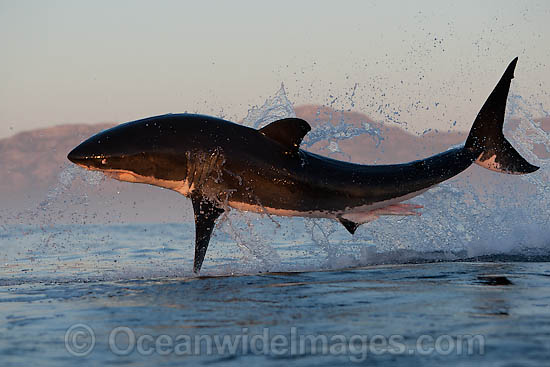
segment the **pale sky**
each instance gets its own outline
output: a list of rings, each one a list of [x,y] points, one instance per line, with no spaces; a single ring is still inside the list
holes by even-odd
[[[123,122],[152,115],[189,111],[222,116],[236,121],[245,117],[249,108],[261,104],[284,84],[289,98],[295,104],[318,104],[365,113],[379,121],[391,116],[416,131],[435,127],[447,130],[457,120],[455,129],[468,130],[475,115],[510,61],[519,55],[519,62],[512,90],[533,104],[540,104],[550,110],[550,1],[318,1],[251,1],[75,1],[0,1],[0,138],[33,128],[68,123]]]

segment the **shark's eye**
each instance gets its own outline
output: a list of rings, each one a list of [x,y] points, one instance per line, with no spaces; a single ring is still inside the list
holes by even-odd
[[[105,165],[107,162],[107,161],[105,158],[101,160],[101,164]]]

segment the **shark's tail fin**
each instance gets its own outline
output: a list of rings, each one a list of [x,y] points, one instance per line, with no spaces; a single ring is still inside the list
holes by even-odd
[[[503,134],[503,127],[506,103],[511,81],[514,76],[514,71],[518,58],[516,57],[510,64],[478,114],[471,130],[465,144],[465,148],[479,153],[475,163],[490,170],[511,174],[524,174],[534,172],[539,168],[527,162],[512,146],[506,139]]]

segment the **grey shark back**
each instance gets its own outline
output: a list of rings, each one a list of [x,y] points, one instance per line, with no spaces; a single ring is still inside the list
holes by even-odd
[[[216,221],[229,208],[276,215],[332,218],[341,222],[352,235],[360,225],[373,220],[382,215],[416,215],[420,206],[403,202],[458,174],[475,162],[489,169],[516,174],[529,173],[538,169],[524,160],[503,136],[502,129],[507,96],[517,58],[510,65],[478,114],[465,145],[421,160],[394,165],[362,165],[335,160],[299,149],[302,139],[312,129],[306,121],[295,118],[279,120],[257,130],[214,117],[192,114],[173,114],[153,117],[123,124],[96,134],[82,143],[69,153],[68,159],[88,169],[101,171],[118,180],[155,185],[179,192],[192,200],[196,226],[194,272],[200,271]]]

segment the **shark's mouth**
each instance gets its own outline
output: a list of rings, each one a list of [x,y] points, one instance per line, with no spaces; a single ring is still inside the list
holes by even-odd
[[[75,163],[79,166],[88,170],[93,171],[98,171],[102,172],[105,176],[116,179],[120,181],[133,182],[142,182],[145,180],[155,179],[152,177],[147,177],[139,175],[132,171],[120,169],[104,169],[93,166],[80,163]]]
[[[154,177],[148,177],[139,175],[131,171],[123,170],[103,170],[104,175],[111,178],[121,181],[137,183],[141,182],[145,182],[154,180]]]
[[[179,181],[162,179],[151,176],[144,176],[129,170],[119,169],[104,169],[92,166],[88,166],[79,162],[78,165],[88,170],[102,172],[107,177],[115,179],[119,181],[135,183],[142,183],[169,189],[180,193],[187,197],[191,190],[192,192],[192,188],[186,180]]]

